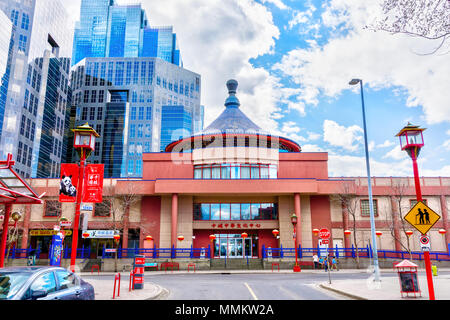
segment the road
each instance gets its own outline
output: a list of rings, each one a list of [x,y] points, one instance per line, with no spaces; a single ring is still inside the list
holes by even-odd
[[[320,288],[317,284],[329,281],[327,273],[321,274],[225,274],[163,274],[148,276],[146,275],[145,280],[159,285],[167,289],[170,293],[166,298],[170,300],[341,300],[346,298]],[[338,279],[350,279],[353,277],[367,277],[367,275],[362,274],[343,274],[333,273],[332,278]]]

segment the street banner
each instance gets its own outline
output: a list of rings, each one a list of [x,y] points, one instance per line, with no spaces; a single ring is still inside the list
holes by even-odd
[[[59,202],[76,202],[77,191],[79,174],[79,168],[77,164],[65,164],[63,163],[60,170],[61,174],[60,186],[59,197]]]
[[[62,240],[63,242],[63,237],[61,233],[52,236],[52,244],[50,254],[50,266],[59,266],[61,261],[61,255],[63,247]]]
[[[102,201],[103,180],[104,172],[104,164],[90,164],[86,166],[85,172],[85,176],[83,197],[82,201],[89,203],[101,203]]]

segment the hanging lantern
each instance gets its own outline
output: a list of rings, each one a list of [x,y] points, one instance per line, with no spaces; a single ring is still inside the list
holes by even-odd
[[[274,237],[278,237],[277,236],[279,233],[280,232],[276,229],[275,228],[272,232],[272,235],[273,233]]]
[[[120,235],[119,234],[115,234],[113,237],[115,242],[118,243],[120,240]]]
[[[213,234],[212,233],[209,237],[210,241],[213,242],[216,238],[217,237]]]
[[[241,236],[244,240],[245,239],[248,237],[248,234],[244,232],[241,234]]]
[[[380,237],[382,234],[382,232],[380,231],[376,231],[375,235],[376,233],[376,236]]]
[[[313,234],[316,236],[319,234],[320,230],[316,228],[312,230]]]
[[[347,229],[348,230],[344,230],[344,235],[348,236],[351,235],[351,231]]]
[[[445,229],[439,229],[438,231],[441,235],[445,235],[446,231]]]
[[[409,238],[412,234],[413,236],[413,231],[409,230],[405,231],[405,233]]]
[[[183,241],[184,240],[184,236],[180,235],[176,238],[180,241]]]
[[[153,237],[151,235],[147,235],[149,236],[146,236],[145,240],[153,240]]]
[[[89,238],[90,234],[91,233],[85,232],[83,234],[82,232],[82,237],[85,238]]]

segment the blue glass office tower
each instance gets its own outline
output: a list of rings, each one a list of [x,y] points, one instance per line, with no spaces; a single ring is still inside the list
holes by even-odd
[[[15,168],[25,177],[57,177],[59,173],[60,163],[65,160],[65,134],[68,129],[68,120],[69,114],[67,110],[71,103],[71,93],[69,85],[70,59],[71,53],[72,35],[70,21],[61,0],[18,0],[14,1],[0,0],[0,10],[9,17],[12,24],[12,32],[10,44],[10,56],[6,63],[9,68],[9,80],[7,84],[5,108],[3,113],[0,143],[0,158],[4,159],[8,153],[12,153],[16,161]],[[0,21],[2,30],[8,26]]]
[[[77,24],[75,30],[73,45],[72,65],[76,64],[85,58],[90,57],[157,57],[174,64],[178,66],[182,66],[181,54],[177,44],[177,39],[172,27],[150,27],[145,13],[140,4],[130,5],[117,5],[114,0],[81,0],[80,20]]]
[[[4,12],[0,11],[0,75],[0,139],[1,142],[2,129],[6,103],[9,83],[10,67],[12,55],[12,48],[14,44],[13,40],[11,39],[12,33],[12,23],[10,19]]]
[[[164,151],[166,146],[173,141],[179,140],[183,138],[188,137],[192,135],[192,127],[193,121],[191,113],[183,106],[178,106],[162,106],[161,119],[161,151]]]

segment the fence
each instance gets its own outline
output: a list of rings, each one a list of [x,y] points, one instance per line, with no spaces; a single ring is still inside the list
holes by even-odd
[[[173,245],[172,248],[120,248],[122,247],[117,248],[117,259],[126,258],[132,258],[136,255],[142,255],[148,258],[169,258],[173,259],[178,258],[187,258],[191,259],[202,258],[211,258],[211,251],[210,246],[202,248],[193,248],[192,246],[189,248],[175,248]],[[102,259],[115,258],[115,252],[109,252],[108,248],[104,247],[102,253]]]
[[[31,246],[27,248],[22,249],[14,247],[10,249],[9,258],[12,259],[27,259],[31,255],[35,255],[36,259],[40,259],[42,252],[40,244],[35,250]],[[91,247],[84,247],[80,248],[77,248],[77,258],[89,258],[91,253]],[[70,247],[64,246],[62,255],[64,259],[70,259],[72,250]],[[51,245],[48,252],[50,252],[54,249]],[[6,247],[5,252],[5,257],[6,257],[8,249]]]
[[[311,257],[315,254],[320,255],[320,253],[325,254],[328,252],[328,254],[337,258],[356,258],[357,254],[361,258],[369,258],[373,259],[373,250],[371,246],[367,245],[366,247],[356,249],[352,244],[352,248],[342,248],[338,247],[326,249],[318,247],[314,248],[302,248],[300,244],[297,250],[297,258]],[[412,251],[411,253],[407,251],[381,250],[377,250],[378,258],[391,259],[401,259],[424,260],[424,252]],[[283,248],[281,245],[280,248],[266,248],[263,244],[262,249],[262,259],[271,258],[295,258],[295,248]],[[448,244],[448,252],[430,252],[430,259],[438,261],[450,261],[450,244]]]

